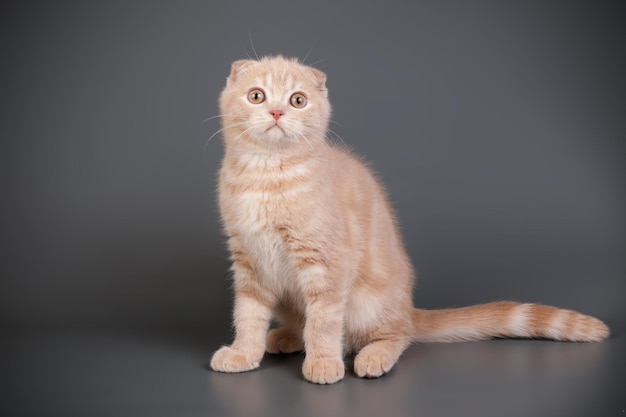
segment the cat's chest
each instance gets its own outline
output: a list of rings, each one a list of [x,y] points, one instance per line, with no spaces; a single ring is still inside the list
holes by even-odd
[[[247,232],[274,236],[275,229],[286,223],[292,224],[305,220],[308,206],[305,201],[299,200],[293,190],[282,191],[251,189],[232,194],[229,198],[230,202],[227,214],[223,213],[224,219],[242,233]]]
[[[242,199],[238,206],[234,229],[239,237],[245,251],[254,265],[257,275],[263,286],[275,294],[290,294],[294,296],[299,293],[296,275],[293,249],[290,244],[290,239],[285,234],[284,230],[294,228],[293,222],[286,222],[290,215],[283,210],[282,203],[277,205],[275,200],[270,201],[265,197],[251,199]]]
[[[220,186],[220,191],[222,203],[222,215],[227,227],[235,227],[240,232],[250,231],[257,233],[271,231],[286,223],[295,224],[305,221],[313,208],[318,205],[315,196],[316,183],[310,176],[310,167],[305,162],[285,169],[275,168],[262,170],[258,169],[249,169],[243,172],[237,172],[233,170],[225,170]]]
[[[246,178],[231,178],[230,182],[226,180],[222,181],[220,193],[222,216],[227,233],[238,236],[246,251],[253,261],[261,278],[267,286],[280,293],[293,293],[296,289],[287,287],[292,284],[295,273],[293,252],[291,242],[310,227],[310,222],[318,204],[314,197],[314,185],[305,178],[298,178],[294,181],[294,176],[279,176],[275,175],[269,178],[248,178],[248,182],[242,181]]]

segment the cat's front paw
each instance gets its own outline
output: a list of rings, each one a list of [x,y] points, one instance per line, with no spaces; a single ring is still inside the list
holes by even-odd
[[[319,358],[317,359],[305,359],[302,370],[304,378],[311,382],[319,384],[331,384],[337,382],[343,378],[345,374],[344,362],[339,358],[335,359],[331,358]]]
[[[277,329],[273,329],[268,332],[266,342],[266,351],[273,354],[284,353],[290,353],[299,352],[304,350],[304,344],[302,338],[286,328],[279,328]]]
[[[224,346],[216,351],[213,356],[210,363],[211,368],[215,371],[230,373],[235,373],[249,371],[259,367],[261,358],[251,357],[228,346]]]

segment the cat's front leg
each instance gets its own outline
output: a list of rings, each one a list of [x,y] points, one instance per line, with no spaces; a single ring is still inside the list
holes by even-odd
[[[345,296],[340,290],[329,284],[327,274],[322,273],[322,268],[318,268],[316,272],[310,271],[302,275],[306,276],[305,294],[306,304],[304,333],[303,335],[306,354],[302,369],[303,375],[308,381],[320,384],[332,384],[342,379],[345,374],[345,368],[343,360],[343,320],[344,316]]]
[[[234,373],[248,371],[258,367],[265,351],[266,337],[272,315],[273,304],[271,300],[253,280],[252,271],[248,271],[235,261],[233,268],[235,272],[235,299],[234,314],[235,338],[231,346],[224,346],[215,352],[210,363],[212,369],[216,371]]]

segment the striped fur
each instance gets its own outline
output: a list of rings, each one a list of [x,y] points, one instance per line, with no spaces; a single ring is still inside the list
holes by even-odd
[[[579,342],[595,342],[603,340],[609,336],[609,329],[599,319],[570,310],[543,305],[503,301],[455,309],[437,310],[427,310],[415,309],[412,314],[415,327],[415,340],[422,342],[449,342],[478,340],[496,337],[521,338],[544,338],[562,341]]]
[[[412,306],[414,272],[403,245],[393,212],[383,188],[368,167],[347,150],[329,143],[326,139],[330,111],[324,73],[281,57],[234,62],[220,101],[225,148],[218,189],[220,209],[231,255],[235,298],[233,315],[236,334],[233,343],[218,350],[212,357],[211,365],[214,370],[225,372],[242,372],[258,367],[265,352],[276,353],[306,351],[302,369],[305,379],[317,383],[335,383],[345,375],[343,355],[355,351],[354,371],[360,377],[377,377],[389,371],[411,342],[448,342],[499,337],[547,338],[566,341],[599,341],[609,336],[608,328],[599,320],[575,312],[542,305],[500,302],[449,310],[419,310]],[[294,92],[306,96],[305,104],[297,108],[292,102]],[[271,320],[277,320],[281,327],[270,329]]]

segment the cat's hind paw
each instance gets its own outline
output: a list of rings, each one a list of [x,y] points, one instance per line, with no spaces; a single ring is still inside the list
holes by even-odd
[[[229,346],[224,346],[213,354],[210,364],[211,367],[214,371],[230,373],[236,373],[248,371],[255,369],[259,367],[261,358],[252,357],[234,349]]]
[[[359,377],[366,378],[377,378],[389,372],[393,367],[408,344],[407,339],[389,340],[382,340],[373,342],[361,349],[354,359],[354,371]]]
[[[381,376],[388,372],[396,362],[384,354],[359,354],[355,357],[354,366],[355,373],[360,377],[365,378],[376,378]]]
[[[302,338],[298,336],[291,331],[285,328],[271,329],[267,334],[266,351],[273,354],[284,353],[289,353],[300,352],[304,350],[304,344]]]

